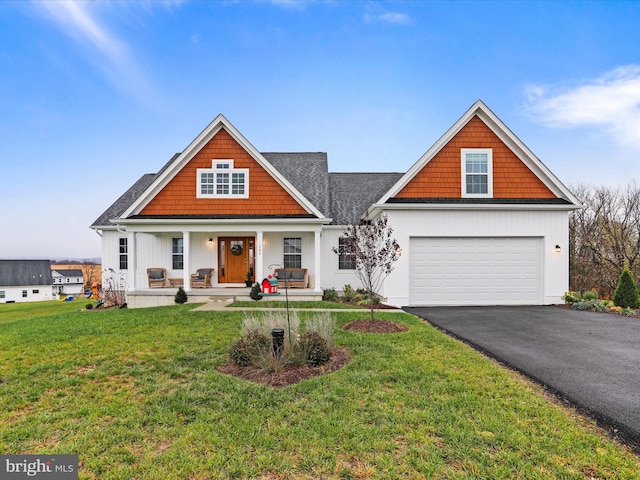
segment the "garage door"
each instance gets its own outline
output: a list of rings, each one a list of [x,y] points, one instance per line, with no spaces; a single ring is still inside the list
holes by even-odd
[[[410,304],[414,306],[425,305],[499,305],[542,304],[542,238],[523,237],[511,238],[457,238],[410,238]]]

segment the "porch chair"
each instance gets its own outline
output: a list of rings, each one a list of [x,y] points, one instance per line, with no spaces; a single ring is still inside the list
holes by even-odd
[[[212,268],[201,268],[196,271],[196,274],[191,274],[191,288],[204,288],[211,287],[211,279],[214,269]]]
[[[165,268],[147,268],[148,284],[149,288],[158,287],[164,288],[166,285],[167,276]]]

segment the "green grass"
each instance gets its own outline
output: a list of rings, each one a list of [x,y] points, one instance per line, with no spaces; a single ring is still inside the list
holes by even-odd
[[[598,478],[640,478],[640,458],[602,435],[593,422],[545,399],[541,389],[408,314],[375,313],[377,317],[397,321],[409,327],[409,332],[391,335],[354,333],[336,329],[336,343],[349,349],[353,361],[340,371],[281,389],[272,389],[220,374],[216,370],[225,360],[227,349],[239,335],[242,313],[235,311],[193,312],[190,305],[134,310],[82,311],[59,304],[62,313],[34,317],[26,306],[24,318],[6,319],[4,305],[0,310],[0,454],[35,453],[78,453],[81,462],[80,479],[328,478],[567,479]],[[338,325],[363,317],[361,312],[335,312]]]
[[[326,301],[290,301],[289,304],[290,308],[303,309],[368,309],[369,305],[357,306]],[[286,304],[284,300],[262,300],[260,301],[236,301],[229,305],[228,308],[285,308]]]
[[[60,301],[48,301],[0,304],[0,325],[4,322],[19,319],[35,318],[53,314],[78,311],[85,309],[88,303],[95,304],[96,300],[90,300],[81,298],[70,302]]]

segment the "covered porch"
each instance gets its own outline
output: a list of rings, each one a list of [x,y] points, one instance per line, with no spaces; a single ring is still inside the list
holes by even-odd
[[[120,231],[120,235],[125,234],[125,240],[120,238],[120,264],[126,264],[126,287],[128,304],[165,302],[164,296],[172,299],[179,286],[183,287],[190,299],[224,295],[249,298],[249,285],[261,281],[269,275],[273,275],[278,268],[303,269],[307,271],[305,285],[288,289],[290,296],[321,296],[321,231],[323,220],[316,219],[289,221],[285,219],[274,220],[270,223],[251,224],[231,221],[174,224],[126,221],[126,232]],[[141,302],[142,297],[148,297],[148,301]]]
[[[251,289],[248,287],[238,287],[234,288],[226,287],[216,288],[194,289],[187,293],[188,299],[187,303],[206,303],[215,302],[223,304],[230,304],[236,301],[251,301],[249,294]],[[177,287],[175,288],[164,288],[144,289],[127,292],[127,303],[130,308],[145,308],[149,307],[173,305]],[[311,301],[322,300],[322,292],[318,293],[313,289],[308,288],[302,289],[290,289],[286,292],[282,288],[280,295],[264,296],[261,302],[274,301],[284,301],[286,297],[290,301]]]

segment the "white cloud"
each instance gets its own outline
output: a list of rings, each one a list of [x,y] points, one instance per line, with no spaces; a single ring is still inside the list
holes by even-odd
[[[111,4],[102,2],[65,1],[39,1],[34,3],[39,11],[44,14],[46,18],[52,20],[55,26],[72,39],[83,49],[88,49],[88,60],[94,64],[112,83],[122,90],[139,97],[144,97],[149,89],[147,79],[134,60],[131,50],[126,43],[117,36],[107,25],[105,21],[101,19],[99,9]]]
[[[404,13],[392,12],[383,10],[378,4],[368,4],[366,12],[364,16],[365,21],[369,23],[378,22],[396,25],[408,25],[411,21],[410,16]]]
[[[618,143],[624,146],[640,149],[640,65],[629,65],[615,69],[597,78],[586,81],[577,86],[563,89],[544,86],[530,86],[527,90],[528,110],[532,112],[539,122],[551,127],[564,128],[578,128],[582,127],[601,128]]]

